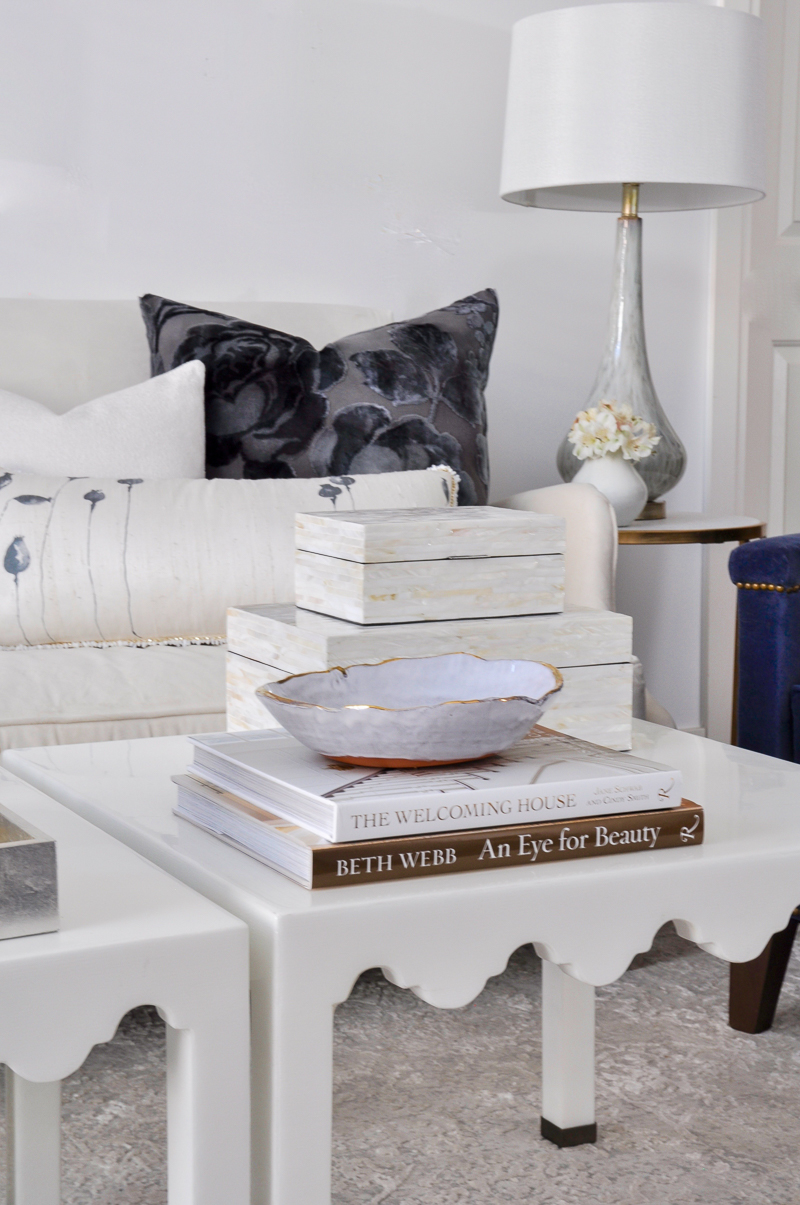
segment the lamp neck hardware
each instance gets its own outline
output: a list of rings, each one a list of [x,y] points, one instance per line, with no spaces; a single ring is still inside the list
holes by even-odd
[[[639,183],[623,183],[622,188],[622,204],[621,217],[628,219],[638,217],[639,187]]]

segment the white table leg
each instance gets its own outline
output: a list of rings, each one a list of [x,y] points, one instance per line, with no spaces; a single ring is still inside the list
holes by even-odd
[[[594,1037],[595,1011],[594,988],[565,974],[557,964],[545,960],[542,964],[542,1104],[541,1134],[560,1147],[596,1142],[594,1066]]]
[[[10,1205],[60,1205],[60,1119],[61,1081],[36,1083],[25,1080],[6,1067],[5,1071],[7,1132],[7,1200]]]
[[[325,1000],[319,984],[314,984],[313,977],[292,989],[287,981],[281,984],[273,1001],[269,1061],[270,1084],[268,1109],[269,1155],[269,1188],[255,1185],[254,1202],[260,1205],[329,1205],[331,1185],[333,1059],[333,1004]],[[254,1143],[260,1141],[254,1133]]]
[[[247,1017],[230,1017],[230,1024],[198,1026],[190,1030],[167,1027],[168,1200],[171,1205],[250,1205],[249,1027]]]

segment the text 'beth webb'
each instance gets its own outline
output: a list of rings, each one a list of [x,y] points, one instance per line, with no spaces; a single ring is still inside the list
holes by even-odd
[[[401,866],[405,869],[421,868],[454,864],[456,860],[456,851],[452,848],[424,850],[394,854],[355,857],[337,860],[337,877],[348,875],[354,876],[373,873],[384,873],[392,870],[392,859],[396,856]]]

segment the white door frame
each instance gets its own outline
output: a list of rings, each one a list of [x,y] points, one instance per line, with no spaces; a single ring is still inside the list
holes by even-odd
[[[762,16],[768,29],[768,194],[761,203],[716,212],[712,245],[710,327],[710,379],[706,450],[704,510],[711,514],[743,514],[766,520],[770,536],[783,533],[790,509],[790,525],[796,525],[797,502],[788,507],[788,487],[800,472],[800,452],[786,436],[798,428],[797,400],[800,396],[800,301],[796,295],[800,272],[800,102],[800,2],[791,0],[745,0],[727,5]],[[723,740],[729,737],[736,591],[728,577],[727,562],[731,546],[708,547],[704,561],[701,706],[708,735]],[[787,481],[787,445],[792,459]]]

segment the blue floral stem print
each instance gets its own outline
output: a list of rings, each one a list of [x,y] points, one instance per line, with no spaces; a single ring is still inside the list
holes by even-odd
[[[335,510],[336,507],[336,500],[343,490],[334,485],[325,483],[327,484],[322,485],[318,492],[320,497],[326,498],[330,500]]]
[[[11,502],[15,501],[23,505],[28,506],[38,505],[52,502],[51,498],[39,495],[31,494],[23,494],[9,497],[0,515],[0,523],[2,520]],[[10,483],[12,479],[12,475],[7,473],[0,477],[0,488]],[[19,609],[18,584],[15,578],[15,585],[17,589],[17,612],[19,620]],[[26,547],[25,552],[28,558],[25,568],[28,568],[30,561],[30,556]],[[29,642],[26,635],[26,641]]]
[[[17,621],[26,644],[32,644],[25,631],[21,621],[19,597],[19,574],[27,570],[30,564],[30,555],[23,537],[16,536],[6,550],[3,564],[5,571],[14,577]]]
[[[35,503],[39,501],[49,501],[49,499],[44,499],[34,495],[20,495],[16,496],[10,496],[7,500],[0,515],[0,522],[2,522],[6,512],[13,501],[17,501],[26,504]]]
[[[133,635],[138,637],[132,618],[132,603],[127,566],[127,553],[129,524],[131,505],[131,494],[133,486],[143,483],[143,479],[134,479],[118,479],[118,483],[126,486],[128,491],[123,543],[123,573],[127,596],[127,603],[130,629]]]
[[[338,476],[329,478],[335,485],[344,486],[350,499],[352,508],[354,511],[356,509],[354,500],[351,492],[350,487],[355,482],[355,478],[351,476]]]
[[[10,484],[13,479],[13,474],[6,472],[0,476],[0,489],[4,488]],[[1,522],[9,505],[13,498],[9,496],[0,514],[0,522]]]
[[[84,494],[84,499],[90,502],[90,510],[87,528],[87,566],[90,585],[92,590],[95,624],[100,635],[101,640],[105,640],[98,618],[97,596],[91,568],[91,536],[93,512],[97,503],[105,499],[105,494],[99,490],[91,490]]]
[[[40,554],[40,582],[41,616],[42,627],[49,640],[55,644],[54,638],[47,628],[45,616],[45,608],[46,604],[44,583],[45,561],[45,553],[52,519],[56,502],[60,494],[67,484],[76,479],[70,477],[59,486],[50,501],[50,507],[44,530]]]

